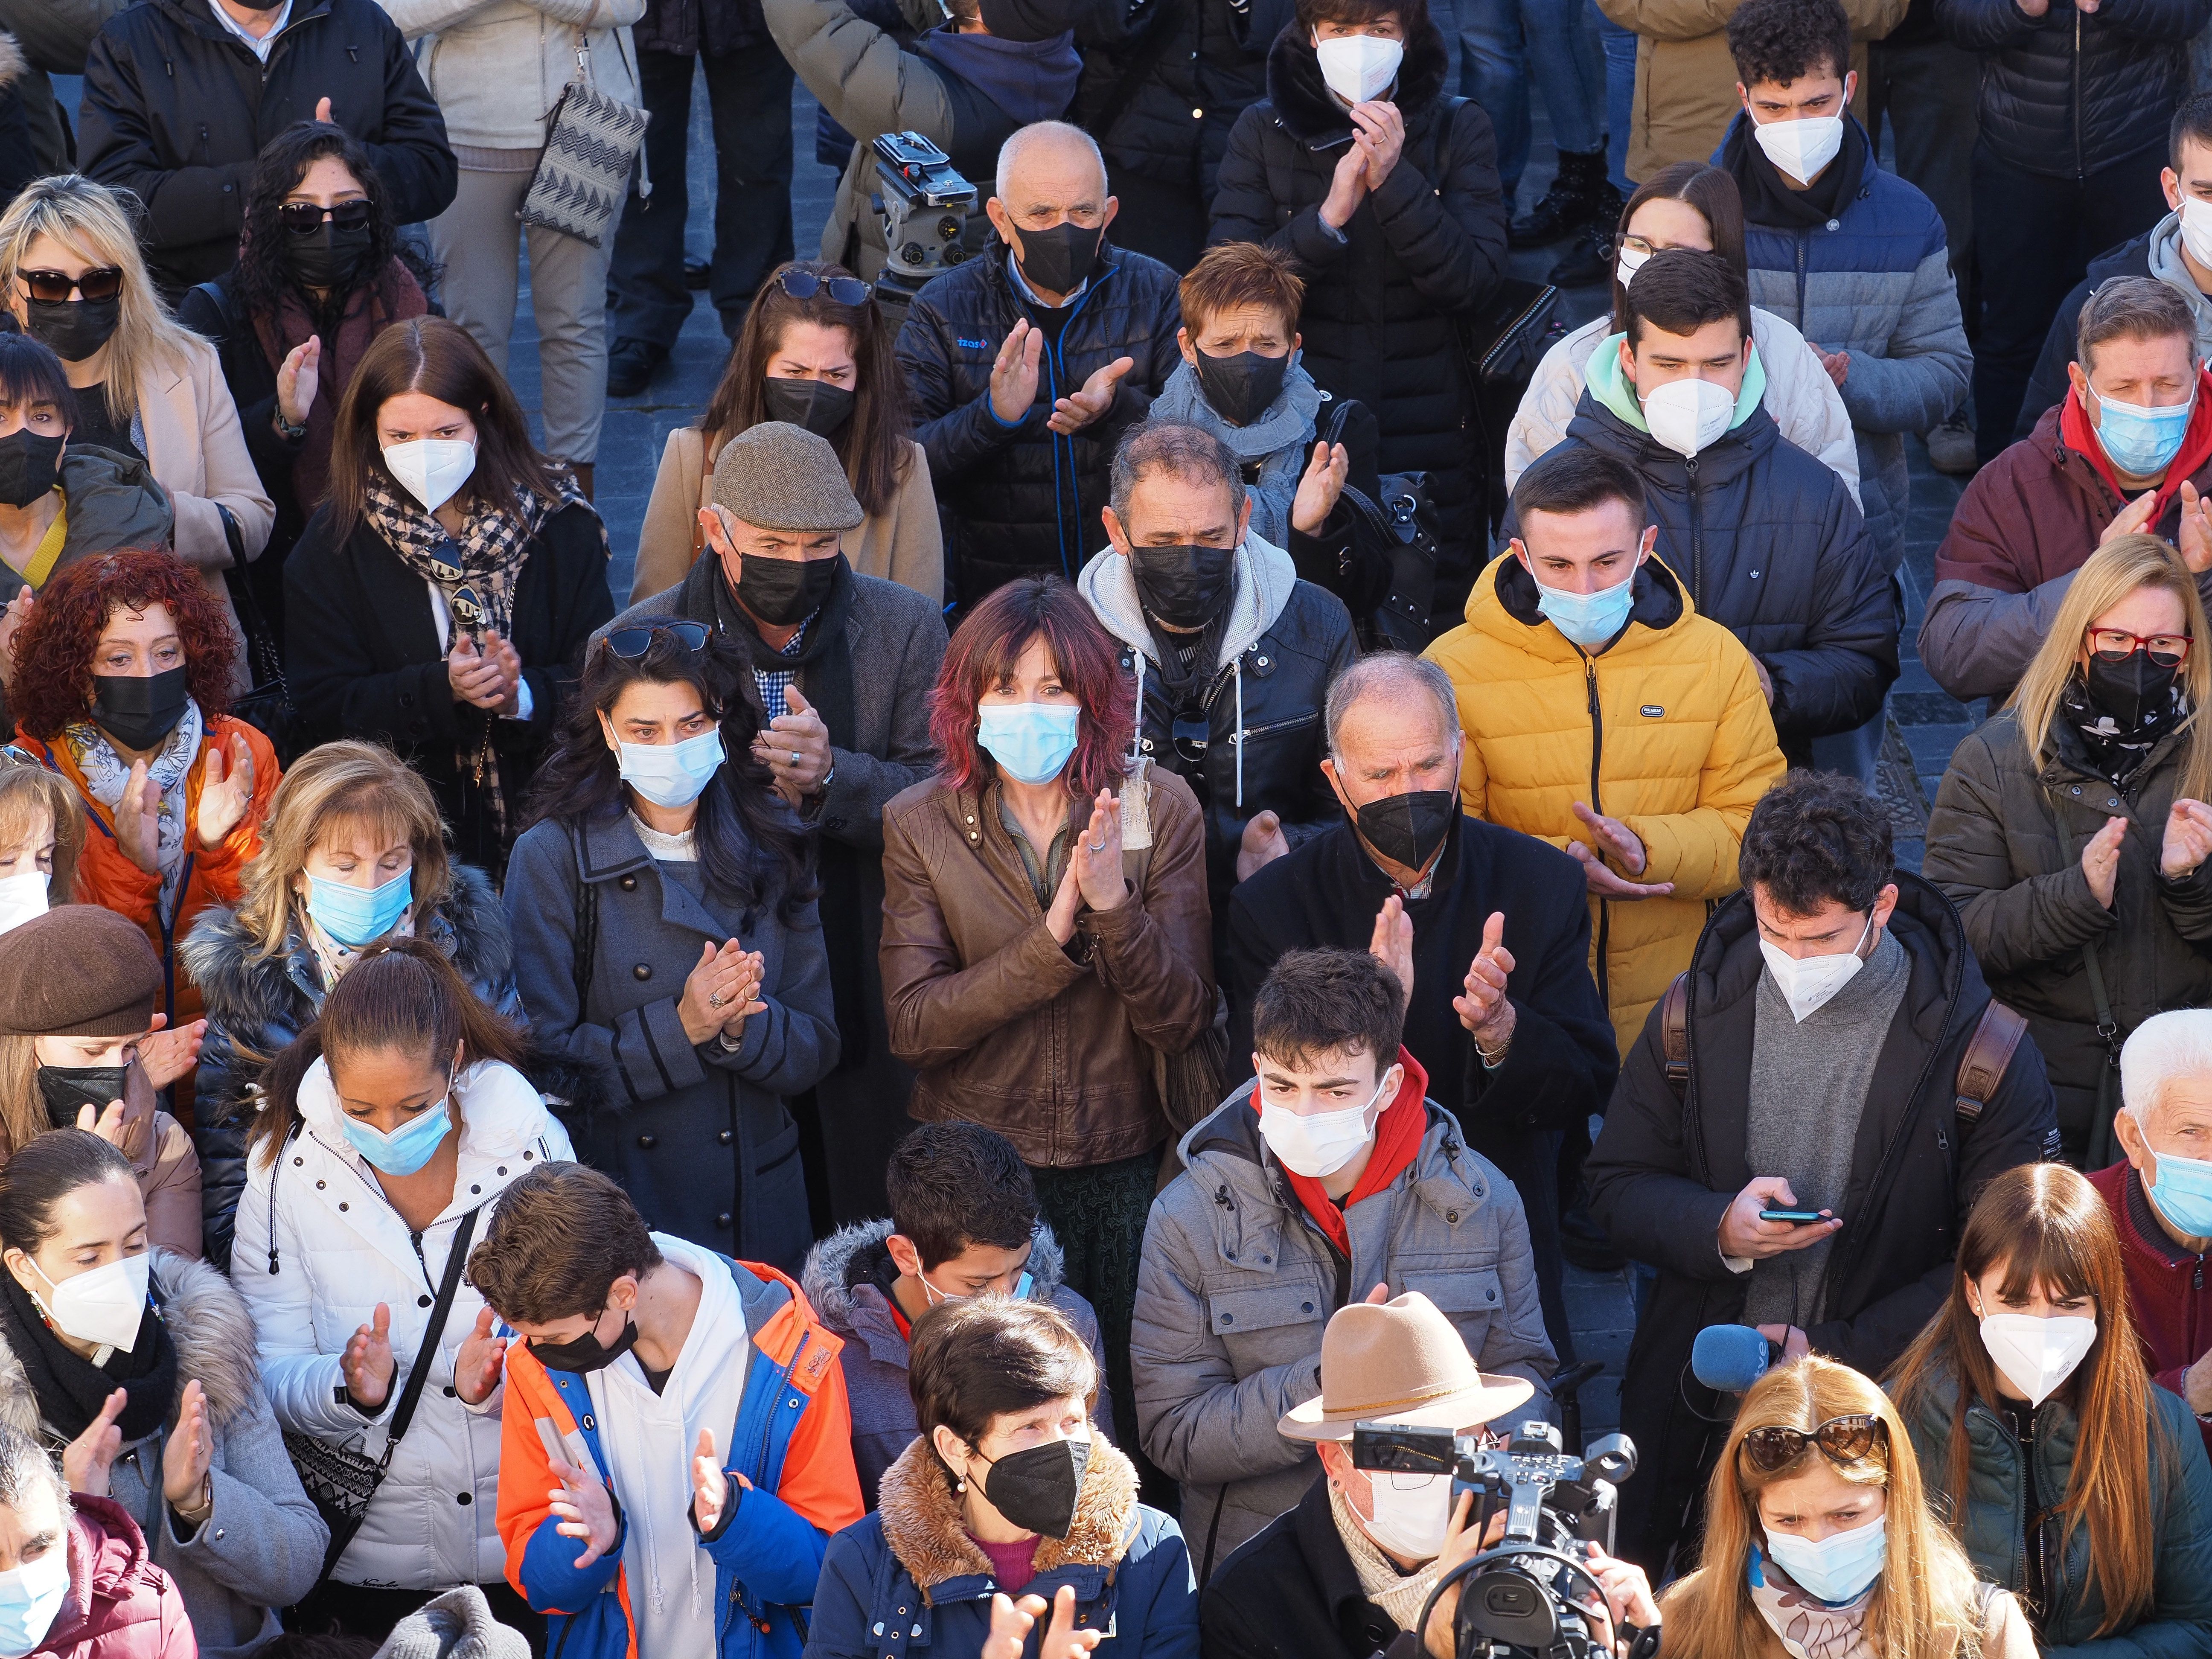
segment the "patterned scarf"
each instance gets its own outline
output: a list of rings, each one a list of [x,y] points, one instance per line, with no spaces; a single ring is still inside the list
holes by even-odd
[[[2060,696],[2060,713],[2082,740],[2089,760],[2097,773],[2118,787],[2124,787],[2158,743],[2179,726],[2190,711],[2186,696],[2178,681],[2172,690],[2171,701],[2166,711],[2150,711],[2138,731],[2124,731],[2112,716],[2091,702],[2080,672],[2069,677]]]
[[[1880,1579],[1850,1603],[1831,1607],[1805,1592],[1754,1544],[1747,1569],[1753,1602],[1792,1659],[1874,1659],[1863,1630],[1865,1616]]]
[[[1401,1630],[1411,1632],[1440,1574],[1440,1561],[1432,1559],[1410,1575],[1404,1574],[1368,1535],[1341,1490],[1331,1481],[1328,1492],[1333,1518],[1367,1600],[1392,1618]]]
[[[182,717],[149,763],[149,775],[161,791],[157,817],[157,861],[161,872],[160,913],[164,923],[173,923],[189,825],[187,788],[191,766],[199,751],[205,725],[198,702],[188,696]],[[94,800],[108,810],[111,823],[122,800],[131,769],[100,729],[88,720],[66,726],[61,736]]]
[[[325,994],[334,988],[349,968],[359,959],[366,947],[345,946],[325,933],[302,905],[300,913],[304,937],[316,957]],[[415,936],[414,910],[410,905],[398,922],[374,944],[392,939],[410,939]]]

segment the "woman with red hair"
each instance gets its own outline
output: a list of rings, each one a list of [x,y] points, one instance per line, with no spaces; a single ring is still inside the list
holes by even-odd
[[[1182,1054],[1211,1025],[1215,1006],[1203,827],[1197,802],[1182,780],[1156,768],[1132,775],[1125,763],[1134,719],[1133,687],[1111,640],[1074,588],[1054,578],[1003,585],[976,606],[952,639],[933,696],[933,734],[943,762],[939,775],[895,796],[884,813],[885,897],[880,961],[893,1053],[919,1073],[908,1111],[915,1120],[972,1120],[1006,1135],[1032,1169],[1042,1211],[1066,1249],[1066,1281],[1098,1310],[1115,1396],[1129,1400],[1128,1338],[1138,1257],[1169,1124],[1156,1079],[1158,1056]]]
[[[280,776],[275,753],[262,732],[228,714],[236,645],[226,611],[193,569],[167,551],[122,551],[64,566],[51,578],[15,637],[7,690],[19,744],[76,787],[91,822],[77,872],[78,895],[142,926],[165,965],[161,1011],[173,1028],[198,1018],[203,998],[179,966],[173,945],[204,908],[238,902],[244,865],[261,849],[261,827]]]

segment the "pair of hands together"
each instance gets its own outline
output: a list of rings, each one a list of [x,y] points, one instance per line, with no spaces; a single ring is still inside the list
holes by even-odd
[[[1081,909],[1109,912],[1125,902],[1130,891],[1121,866],[1121,811],[1119,796],[1108,788],[1099,791],[1090,819],[1071,844],[1066,868],[1046,916],[1046,925],[1054,940],[1064,947],[1073,940]]]
[[[1377,100],[1354,104],[1348,112],[1353,128],[1350,145],[1335,166],[1329,190],[1319,210],[1319,216],[1333,228],[1340,231],[1366,196],[1381,187],[1401,157],[1405,135],[1402,116],[1395,103]]]
[[[211,1420],[205,1392],[200,1382],[194,1378],[185,1382],[179,1401],[178,1422],[167,1436],[162,1450],[162,1490],[166,1502],[196,1524],[205,1518],[212,1458]],[[112,1466],[122,1448],[122,1433],[116,1421],[128,1401],[125,1390],[114,1389],[88,1427],[63,1449],[64,1480],[71,1492],[104,1498],[109,1496]]]
[[[548,1468],[562,1484],[548,1492],[549,1508],[557,1520],[557,1534],[582,1541],[584,1548],[572,1565],[580,1571],[609,1553],[619,1540],[621,1531],[609,1487],[597,1474],[556,1458],[550,1461]],[[753,1490],[752,1482],[743,1474],[723,1469],[710,1433],[703,1430],[699,1434],[692,1462],[692,1519],[702,1534],[712,1534],[721,1523],[731,1501],[732,1483],[740,1491]]]
[[[2194,872],[2212,854],[2212,805],[2181,797],[2172,803],[2162,837],[2160,870],[2167,879],[2179,880]],[[2114,902],[2120,852],[2130,823],[2125,817],[2114,816],[2083,847],[2080,861],[2086,881],[2100,905],[2109,909]]]
[[[2189,569],[2199,575],[2212,568],[2212,496],[2201,495],[2191,482],[2185,479],[2179,490],[2179,511],[2176,546]],[[2118,514],[2100,537],[2100,545],[2124,534],[2151,533],[2158,490],[2154,489],[2143,491]],[[2077,9],[2087,12],[2094,8],[2077,2]]]
[[[246,817],[253,799],[256,769],[245,735],[234,731],[228,744],[210,747],[202,763],[201,792],[191,827],[200,848],[216,848]],[[161,803],[161,787],[151,779],[147,762],[133,762],[123,793],[112,812],[117,846],[131,863],[147,874],[160,874],[158,818]]]
[[[1002,424],[1013,425],[1026,418],[1036,398],[1045,337],[1024,318],[1009,332],[994,363],[988,387],[993,410]],[[1066,436],[1082,429],[1104,415],[1113,404],[1119,382],[1135,368],[1133,358],[1124,355],[1094,372],[1079,390],[1057,399],[1046,425],[1054,433]]]
[[[512,644],[495,630],[485,629],[479,639],[469,633],[457,633],[447,659],[449,685],[455,702],[474,706],[508,719],[520,717],[522,664]]]
[[[1503,912],[1492,912],[1486,920],[1481,945],[1452,1004],[1461,1023],[1486,1055],[1497,1056],[1510,1042],[1517,1020],[1517,1012],[1507,994],[1508,978],[1517,965],[1513,953],[1501,944],[1504,919]],[[1393,893],[1379,910],[1370,941],[1370,953],[1398,978],[1404,1002],[1410,1006],[1414,979],[1413,925],[1399,895]]]

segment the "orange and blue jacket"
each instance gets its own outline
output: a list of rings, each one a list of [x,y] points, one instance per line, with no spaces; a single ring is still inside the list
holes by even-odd
[[[715,1563],[718,1659],[799,1659],[828,1536],[860,1519],[865,1512],[850,1448],[851,1424],[836,1336],[818,1323],[795,1282],[770,1267],[723,1259],[738,1286],[750,1340],[746,1377],[726,1468],[733,1502],[714,1533],[695,1534]],[[562,1485],[548,1467],[555,1455],[612,1484],[585,1376],[549,1370],[519,1340],[507,1350],[496,1525],[507,1551],[507,1578],[535,1610],[549,1615],[549,1648],[566,1659],[639,1659],[637,1633],[622,1561],[629,1527],[616,1494],[620,1534],[607,1553],[581,1570],[574,1565],[583,1545],[558,1533],[548,1496]],[[738,1474],[752,1483],[740,1495]]]

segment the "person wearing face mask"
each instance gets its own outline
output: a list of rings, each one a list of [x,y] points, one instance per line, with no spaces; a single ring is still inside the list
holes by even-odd
[[[1911,1431],[1922,1469],[1979,1576],[2021,1596],[2045,1652],[2100,1643],[2115,1655],[2155,1655],[2194,1649],[2212,1612],[2212,1545],[2203,1520],[2212,1510],[2212,1471],[2193,1412],[2178,1395],[2154,1384],[2143,1364],[2116,1218],[2087,1179],[2062,1164],[2018,1167],[1995,1178],[1978,1196],[1960,1236],[1950,1295],[1884,1383]]]
[[[2212,734],[2198,713],[2212,698],[2212,665],[2202,654],[2206,629],[2198,584],[2172,547],[2138,533],[2106,541],[2075,574],[2010,707],[1958,744],[1936,797],[1923,872],[1955,902],[1994,994],[2027,1017],[2057,1091],[2067,1161],[2091,1170],[2115,1163],[2119,1052],[2129,1034],[2154,1014],[2212,1002],[2212,969],[2202,945],[2212,933]]]
[[[402,938],[374,945],[330,992],[316,1020],[271,1060],[248,1136],[246,1190],[238,1206],[231,1279],[252,1314],[263,1383],[283,1431],[389,1461],[357,1530],[298,1611],[301,1627],[375,1637],[444,1590],[471,1583],[483,1589],[501,1621],[542,1639],[543,1621],[502,1579],[502,1550],[495,1517],[501,1462],[500,1364],[504,1345],[485,1299],[461,1271],[514,1183],[542,1164],[574,1157],[567,1131],[519,1067],[528,1052],[521,1030],[477,1000],[434,942]],[[580,1093],[573,1103],[580,1115],[605,1103]]]
[[[454,323],[425,316],[385,328],[364,352],[334,428],[330,491],[285,563],[285,650],[290,696],[311,740],[356,738],[386,743],[430,781],[459,855],[499,878],[522,823],[526,792],[569,702],[576,665],[592,633],[612,616],[605,527],[568,471],[538,451],[514,394],[471,337]]]
[[[1102,1380],[1091,1414],[1095,1428],[1110,1440],[1115,1433],[1097,1318],[1088,1302],[1063,1281],[1066,1253],[1040,1212],[1033,1179],[1011,1141],[979,1124],[948,1121],[915,1126],[891,1152],[884,1174],[890,1215],[844,1227],[812,1247],[800,1279],[807,1299],[825,1327],[840,1337],[855,1462],[866,1507],[875,1508],[884,1474],[914,1439],[919,1428],[909,1380],[915,1323],[933,1307],[977,1297],[1000,1295],[1053,1305],[1065,1316],[1091,1351]]]
[[[35,763],[9,757],[0,750],[0,933],[74,899],[77,866],[88,830],[82,799],[66,780]]]
[[[865,515],[842,538],[844,553],[856,574],[899,582],[937,603],[944,599],[942,538],[926,455],[912,436],[904,385],[892,356],[892,330],[869,289],[842,265],[819,260],[786,264],[770,275],[754,298],[715,392],[696,423],[678,427],[668,434],[641,527],[629,603],[646,604],[679,585],[706,548],[700,512],[710,505],[717,460],[727,441],[765,421],[793,423],[830,441]]]
[[[1470,1353],[1511,1395],[1457,1427],[1533,1398],[1532,1416],[1544,1414],[1556,1356],[1545,1331],[1522,1194],[1498,1167],[1465,1144],[1459,1117],[1427,1097],[1430,1073],[1406,1047],[1405,980],[1364,950],[1291,951],[1275,963],[1251,1005],[1249,1061],[1256,1075],[1181,1140],[1183,1170],[1155,1202],[1146,1235],[1133,1344],[1136,1423],[1153,1461],[1180,1480],[1201,1582],[1314,1484],[1308,1436],[1268,1420],[1269,1409],[1293,1407],[1310,1424],[1317,1391],[1341,1411],[1332,1357],[1357,1304],[1411,1291],[1468,1373]],[[1216,1227],[1213,1216],[1232,1212],[1272,1246],[1252,1251]],[[1433,1558],[1444,1516],[1438,1509],[1428,1548],[1408,1543],[1398,1554]],[[1343,1470],[1323,1456],[1328,1476],[1340,1485]]]
[[[1334,594],[1297,576],[1291,556],[1253,527],[1254,502],[1231,448],[1207,429],[1161,420],[1157,416],[1131,434],[1115,459],[1104,524],[1109,544],[1083,569],[1078,588],[1121,646],[1121,665],[1137,682],[1136,754],[1186,779],[1206,814],[1210,901],[1218,931],[1226,927],[1229,892],[1237,881],[1340,819],[1320,768],[1324,748],[1316,712],[1332,681],[1358,657],[1352,617]]]
[[[1586,1167],[1593,1213],[1623,1253],[1658,1269],[1622,1389],[1622,1428],[1639,1446],[1650,1481],[1623,1486],[1620,1547],[1634,1560],[1662,1564],[1686,1524],[1680,1497],[1705,1475],[1709,1424],[1727,1405],[1685,1371],[1695,1332],[1717,1322],[1754,1326],[1789,1358],[1812,1350],[1877,1374],[1896,1358],[1937,1308],[1972,1197],[2002,1170],[2054,1156],[2059,1145],[2050,1080],[2018,1018],[1993,1006],[1966,926],[1936,884],[1895,866],[1887,812],[1849,779],[1800,772],[1771,790],[1751,813],[1738,864],[1742,891],[1717,907],[1686,971],[1645,1020]]]
[[[995,1654],[994,1615],[1012,1596],[1042,1625],[1048,1607],[1077,1634],[1066,1650],[1039,1645],[1053,1659],[1088,1650],[1081,1632],[1103,1630],[1128,1659],[1195,1659],[1200,1650],[1193,1562],[1176,1520],[1138,1501],[1137,1468],[1099,1431],[1089,1409],[1101,1378],[1087,1347],[1061,1311],[1039,1304],[987,1297],[938,1306],[915,1323],[911,1382],[921,1431],[884,1476],[880,1507],[830,1541],[814,1601],[805,1659],[873,1659],[918,1650]],[[927,1644],[893,1632],[910,1631],[915,1607],[927,1607]]]
[[[791,422],[762,419],[720,444],[702,506],[690,512],[706,555],[693,562],[677,586],[631,605],[605,633],[672,616],[713,628],[752,668],[738,684],[750,709],[750,748],[807,835],[820,878],[823,940],[828,950],[841,1053],[837,1066],[793,1103],[811,1192],[826,1188],[827,1212],[815,1216],[816,1232],[882,1213],[884,1160],[908,1124],[903,1108],[912,1074],[890,1050],[878,961],[883,897],[881,818],[886,803],[934,769],[928,700],[945,651],[945,623],[936,604],[909,586],[860,571],[848,550],[867,538],[869,522],[832,441]]]

